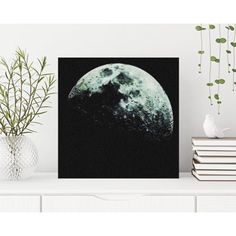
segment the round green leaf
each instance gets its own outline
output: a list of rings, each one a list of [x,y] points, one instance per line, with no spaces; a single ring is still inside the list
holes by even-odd
[[[218,43],[225,43],[226,41],[226,39],[224,38],[217,38],[216,41]]]
[[[225,80],[223,79],[219,79],[219,83],[222,84],[226,83],[225,82]]]
[[[226,50],[227,53],[230,54],[231,54],[231,51],[230,50]]]
[[[220,83],[218,78],[216,81],[215,79],[215,83],[218,84]]]
[[[236,69],[232,69],[233,72],[236,72]]]
[[[216,61],[217,58],[215,56],[211,56],[210,59],[212,61]]]
[[[211,99],[211,96],[208,96],[209,99]]]
[[[215,94],[214,97],[216,100],[219,100],[219,95],[217,94]]]
[[[215,29],[215,26],[211,24],[209,25],[209,29]]]
[[[221,38],[220,41],[220,43],[225,43],[226,41],[226,39],[225,38]]]
[[[201,31],[202,29],[202,27],[198,25],[199,26],[197,26],[194,28],[198,31]]]
[[[212,85],[213,87],[213,83],[207,83],[207,86],[211,87]]]
[[[216,59],[215,62],[218,63],[220,62],[220,59]]]
[[[217,101],[217,104],[221,104],[222,102],[221,101]]]
[[[236,42],[231,42],[231,45],[234,47],[236,47]]]
[[[230,25],[229,28],[231,31],[234,31],[234,27]]]

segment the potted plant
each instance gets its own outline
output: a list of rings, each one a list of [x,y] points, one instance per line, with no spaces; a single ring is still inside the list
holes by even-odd
[[[47,112],[49,106],[48,102],[53,92],[55,82],[54,73],[46,73],[47,61],[46,57],[37,60],[37,64],[30,61],[29,56],[25,51],[18,49],[15,54],[15,56],[9,64],[4,58],[0,58],[0,132],[2,137],[0,139],[0,179],[18,180],[30,177],[36,169],[38,162],[38,157],[36,147],[26,135],[35,132],[34,127],[35,124],[40,124],[37,120],[38,117]]]

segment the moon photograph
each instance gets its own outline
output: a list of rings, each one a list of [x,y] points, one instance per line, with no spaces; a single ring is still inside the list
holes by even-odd
[[[178,58],[59,58],[59,178],[177,178],[179,157],[178,140]]]

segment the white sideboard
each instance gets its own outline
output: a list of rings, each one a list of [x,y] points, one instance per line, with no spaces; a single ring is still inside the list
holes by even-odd
[[[194,178],[188,173],[181,173],[179,179],[58,179],[56,173],[37,173],[30,179],[18,182],[6,181],[0,181],[0,212],[12,211],[29,212],[66,212],[105,211],[140,211],[171,212],[198,212],[221,211],[236,211],[236,182],[200,182]]]

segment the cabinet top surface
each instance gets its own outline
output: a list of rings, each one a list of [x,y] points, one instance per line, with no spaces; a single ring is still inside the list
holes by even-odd
[[[34,195],[38,194],[43,195],[73,195],[82,194],[86,195],[99,194],[132,194],[155,195],[226,195],[224,194],[236,195],[236,182],[201,182],[196,179],[189,173],[181,173],[179,179],[57,179],[57,173],[35,173],[33,177],[29,179],[21,181],[0,181],[0,195],[14,194],[27,194]]]

